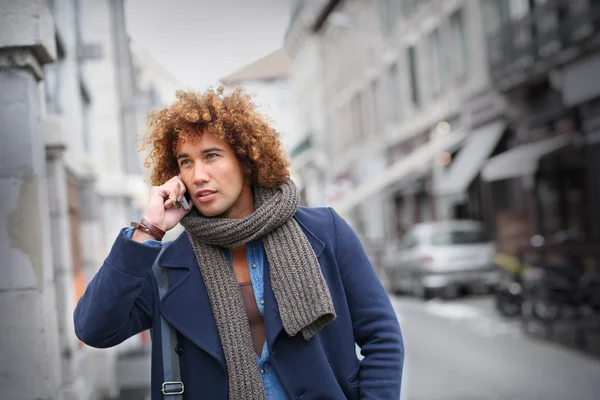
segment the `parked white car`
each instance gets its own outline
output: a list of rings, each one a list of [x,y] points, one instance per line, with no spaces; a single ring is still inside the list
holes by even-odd
[[[481,222],[469,220],[452,220],[417,224],[407,232],[399,244],[391,246],[385,252],[382,262],[388,289],[395,293],[410,293],[425,299],[441,294],[445,297],[456,297],[462,289],[475,290],[488,290],[494,286],[498,279],[498,271],[492,262],[496,245]]]

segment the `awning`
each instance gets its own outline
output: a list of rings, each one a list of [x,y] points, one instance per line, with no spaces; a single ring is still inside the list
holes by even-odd
[[[497,121],[483,126],[475,130],[466,140],[465,144],[458,154],[455,160],[451,163],[449,168],[443,176],[439,185],[435,191],[439,195],[445,196],[452,195],[459,195],[465,193],[470,184],[480,171],[486,160],[491,154],[498,143],[506,127],[506,123],[502,121]]]
[[[488,160],[482,172],[482,178],[487,181],[494,181],[519,177],[523,176],[534,175],[538,168],[539,159],[568,145],[575,137],[575,133],[566,133],[558,136],[519,146],[513,149],[500,154]]]
[[[463,141],[466,136],[464,130],[457,130],[447,134],[433,139],[386,169],[383,173],[369,181],[362,184],[346,193],[342,200],[331,205],[340,213],[345,213],[372,196],[405,179],[409,180],[414,177],[427,172],[433,159],[441,152],[449,150]]]

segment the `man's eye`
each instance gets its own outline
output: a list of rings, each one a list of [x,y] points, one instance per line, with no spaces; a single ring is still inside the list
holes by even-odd
[[[210,154],[207,154],[206,158],[209,159],[213,159],[217,157],[217,154],[213,153],[208,153]]]
[[[185,160],[181,161],[181,166],[183,166],[191,162],[191,160]]]

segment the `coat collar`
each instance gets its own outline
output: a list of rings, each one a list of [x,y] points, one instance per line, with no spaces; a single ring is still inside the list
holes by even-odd
[[[216,324],[202,275],[199,270],[193,249],[187,233],[183,232],[176,240],[167,245],[159,261],[160,266],[169,270],[170,289],[161,300],[160,305],[161,312],[165,318],[175,329],[217,360],[225,371],[226,364]],[[270,354],[277,338],[283,329],[276,300],[271,285],[269,276],[270,264],[265,256],[264,281],[265,310],[264,317],[267,343]],[[299,219],[295,218],[318,258],[326,245],[310,231]],[[186,270],[177,272],[175,269]]]

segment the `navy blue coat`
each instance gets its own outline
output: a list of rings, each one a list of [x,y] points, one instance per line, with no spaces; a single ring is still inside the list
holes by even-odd
[[[270,284],[268,262],[265,256],[265,313],[266,338],[272,364],[290,399],[399,399],[404,355],[403,341],[398,321],[388,296],[368,259],[356,234],[340,216],[330,208],[299,208],[295,217],[316,253],[335,306],[337,319],[307,342],[300,335],[289,337],[283,329],[275,297]],[[161,400],[162,368],[159,312],[176,328],[182,350],[180,357],[182,380],[185,385],[185,399],[228,400],[228,385],[225,359],[206,289],[189,240],[185,233],[167,244],[159,265],[168,270],[171,287],[162,300],[157,302],[158,290],[151,267],[159,251],[126,238],[120,233],[103,265],[88,286],[74,313],[75,331],[80,340],[93,347],[102,348],[114,346],[132,336],[149,328],[153,328],[152,363],[152,400]],[[360,346],[364,360],[357,359],[355,343]]]

